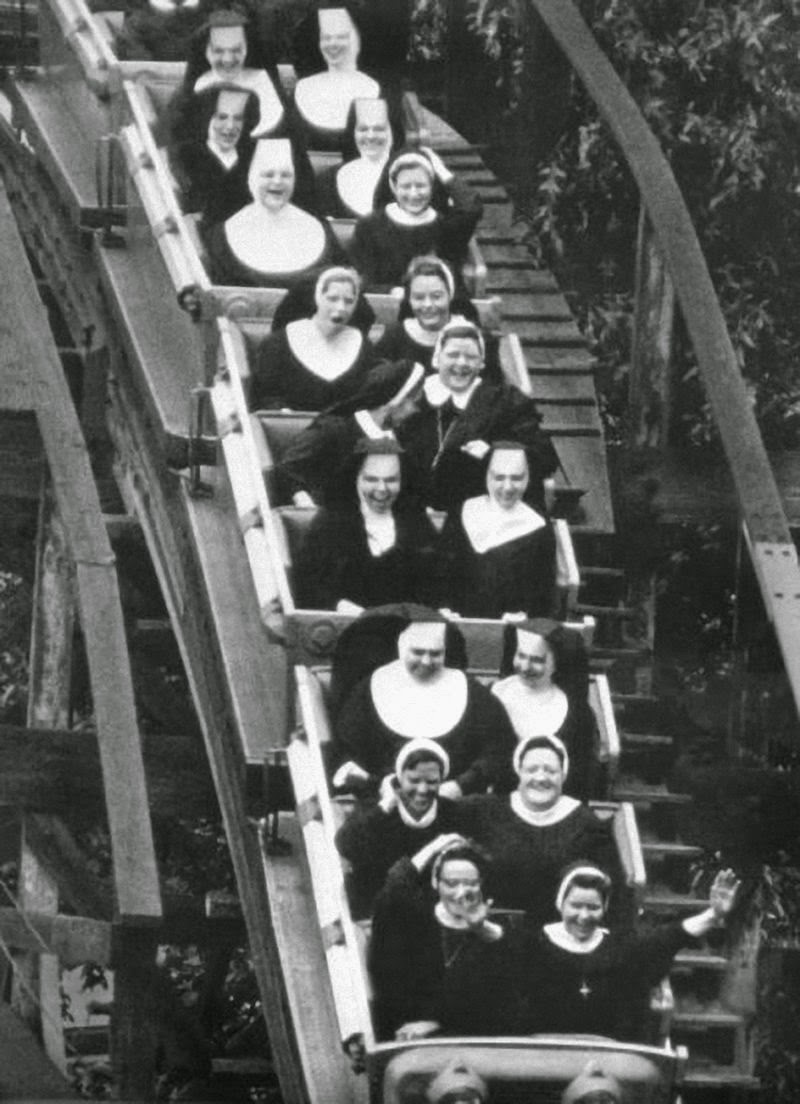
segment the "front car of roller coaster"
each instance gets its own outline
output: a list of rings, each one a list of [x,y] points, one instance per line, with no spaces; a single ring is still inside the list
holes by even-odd
[[[594,1058],[640,1104],[669,1104],[679,1093],[686,1052],[671,1047],[666,1029],[655,1033],[653,1046],[589,1037],[432,1038],[414,1042],[379,1042],[374,1034],[362,928],[350,916],[342,866],[333,840],[343,813],[330,793],[323,763],[323,746],[331,738],[325,700],[327,666],[336,637],[350,618],[325,611],[297,609],[292,595],[292,536],[308,522],[300,510],[275,505],[274,468],[282,447],[309,419],[309,415],[282,413],[256,417],[247,408],[248,344],[269,332],[270,320],[283,291],[214,286],[207,273],[195,224],[181,211],[164,149],[158,144],[156,123],[182,77],[182,63],[117,60],[108,27],[79,0],[39,0],[40,69],[9,78],[6,87],[14,109],[13,126],[2,129],[6,185],[27,240],[45,268],[60,275],[67,308],[81,322],[81,298],[98,294],[94,263],[130,360],[152,319],[122,280],[114,280],[115,256],[141,256],[158,275],[158,287],[149,289],[174,320],[173,332],[163,334],[165,362],[173,343],[190,342],[196,370],[195,379],[160,378],[112,379],[112,388],[134,389],[160,447],[155,463],[187,464],[190,494],[209,493],[204,477],[209,437],[217,440],[229,487],[225,508],[235,516],[250,569],[251,594],[276,657],[276,681],[289,686],[284,739],[296,806],[295,816],[310,874],[319,943],[323,949],[336,1024],[331,1046],[363,1045],[371,1100],[385,1104],[424,1102],[429,1084],[456,1058],[465,1060],[501,1101],[557,1101],[563,1088]],[[644,868],[634,812],[626,803],[600,802],[596,811],[610,820],[629,885],[643,886]],[[502,624],[494,622],[463,621],[471,670],[497,670]],[[578,570],[566,521],[556,521],[561,615],[569,621],[577,590]],[[591,694],[601,733],[600,758],[613,768],[620,749],[605,676],[592,677]],[[498,304],[486,294],[480,251],[472,248],[467,276],[482,321],[491,326]],[[514,333],[501,339],[501,358],[505,377],[530,394],[529,380]],[[88,277],[72,270],[59,252],[58,238],[70,232],[93,250]],[[134,507],[149,495],[144,477],[134,469],[135,442],[128,442],[129,457],[119,460],[125,492]],[[405,101],[406,129],[411,140],[425,145],[432,117],[409,95]],[[71,134],[47,132],[47,106],[53,96],[71,103],[75,127]],[[390,296],[370,296],[378,327],[396,318],[397,304]],[[293,1010],[294,1033],[303,1036],[303,1009]],[[291,87],[291,67],[280,66],[281,79]],[[577,625],[588,639],[593,628],[589,619]]]

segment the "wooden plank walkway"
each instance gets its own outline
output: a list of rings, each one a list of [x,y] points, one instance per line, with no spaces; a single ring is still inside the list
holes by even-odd
[[[533,394],[543,418],[543,427],[550,433],[559,456],[566,481],[587,491],[580,503],[584,513],[583,528],[594,533],[613,533],[614,521],[603,434],[593,374],[594,362],[555,278],[548,270],[537,270],[523,240],[528,227],[517,218],[507,193],[492,172],[484,165],[478,152],[437,116],[423,109],[424,121],[430,133],[433,147],[439,150],[449,167],[477,190],[484,202],[484,214],[476,236],[488,270],[487,293],[501,297],[503,330],[518,334],[529,371]]]

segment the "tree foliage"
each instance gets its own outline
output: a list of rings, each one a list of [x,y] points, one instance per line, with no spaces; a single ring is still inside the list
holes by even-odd
[[[700,237],[735,348],[768,444],[793,444],[800,421],[800,252],[800,64],[800,0],[723,0],[587,0],[581,5],[595,36],[638,103],[672,165]],[[639,200],[637,188],[593,104],[576,82],[564,135],[546,163],[539,166],[538,184],[530,200],[537,250],[542,263],[558,266],[566,262],[587,295],[583,318],[600,343],[601,358],[612,381],[625,375],[631,274]],[[514,0],[471,0],[472,18],[490,57],[503,56],[508,23],[518,10]],[[690,441],[704,442],[714,435],[688,350],[679,350],[684,389],[683,418]],[[513,103],[523,96],[526,74],[513,73],[514,48],[498,71],[509,86],[506,99]]]

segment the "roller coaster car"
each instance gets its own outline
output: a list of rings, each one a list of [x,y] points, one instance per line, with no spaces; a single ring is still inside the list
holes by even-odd
[[[665,1104],[676,1099],[685,1063],[685,1053],[621,1043],[597,1037],[534,1036],[522,1042],[512,1039],[430,1040],[408,1047],[400,1044],[381,1047],[380,1058],[371,1072],[380,1085],[382,1104],[428,1104],[431,1084],[449,1066],[462,1061],[487,1084],[489,1104],[558,1104],[565,1086],[583,1071],[589,1061],[596,1061],[604,1074],[612,1076],[622,1084],[625,1104]]]

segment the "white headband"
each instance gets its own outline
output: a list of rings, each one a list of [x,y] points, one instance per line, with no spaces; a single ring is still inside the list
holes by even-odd
[[[390,181],[394,182],[398,174],[403,170],[409,168],[421,168],[427,173],[432,181],[435,176],[434,170],[431,163],[425,155],[413,152],[408,152],[399,155],[391,164],[389,172],[389,177]]]
[[[604,897],[610,889],[611,881],[607,874],[597,866],[587,865],[573,867],[567,872],[560,883],[556,896],[556,908],[560,912],[573,881],[578,877],[591,877],[602,881],[604,888]]]
[[[447,779],[450,769],[450,761],[446,750],[433,740],[421,737],[411,739],[402,747],[395,760],[395,774],[399,775],[404,768],[409,758],[417,753],[424,752],[431,758],[437,759],[442,768],[442,779]]]
[[[354,268],[343,266],[333,266],[322,271],[316,282],[314,294],[315,300],[322,294],[323,287],[329,283],[336,282],[349,282],[352,286],[357,297],[360,293],[361,287],[361,278]]]
[[[439,333],[434,351],[433,363],[436,364],[442,350],[446,344],[449,336],[456,330],[468,330],[469,332],[459,336],[476,341],[481,357],[485,358],[485,344],[483,336],[479,328],[471,321],[460,315],[453,315]]]
[[[565,745],[561,739],[557,736],[543,733],[535,736],[531,736],[519,742],[514,752],[512,761],[515,772],[520,776],[522,760],[530,749],[532,744],[542,742],[550,747],[553,751],[562,761],[562,776],[565,781],[569,771],[569,756]]]
[[[406,275],[406,279],[408,286],[419,275],[432,275],[428,273],[423,273],[416,270],[426,265],[436,269],[438,274],[446,285],[451,301],[455,293],[454,277],[448,265],[439,258],[434,256],[426,256],[416,258],[410,262]]]

